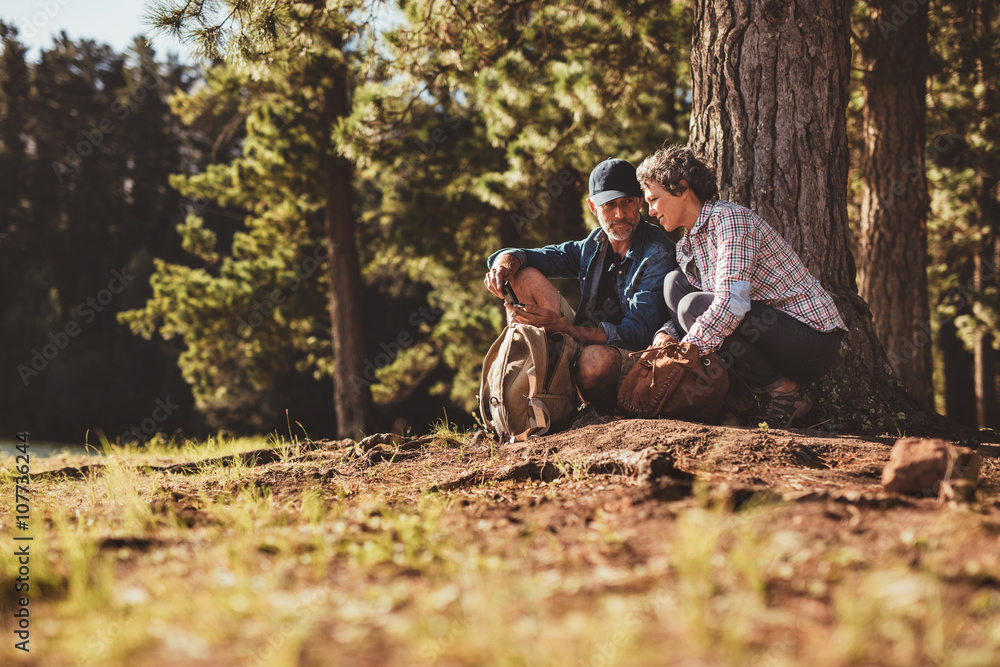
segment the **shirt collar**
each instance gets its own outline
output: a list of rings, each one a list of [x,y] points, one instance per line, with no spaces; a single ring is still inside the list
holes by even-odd
[[[711,216],[717,203],[717,200],[710,200],[705,202],[704,202],[695,224],[690,231],[689,234],[700,232]]]
[[[640,233],[645,234],[645,230],[642,230],[644,220],[640,219],[631,239],[625,255],[618,261],[622,264],[628,261],[634,261],[638,248],[642,244],[638,237]],[[607,244],[607,252],[614,253],[614,251],[610,244],[610,239],[602,228],[598,227],[600,233],[598,237],[598,252],[602,244]]]
[[[622,262],[634,260],[636,255],[639,251],[642,241],[645,237],[646,231],[644,221],[641,217],[636,227],[631,239],[625,255],[622,259]]]

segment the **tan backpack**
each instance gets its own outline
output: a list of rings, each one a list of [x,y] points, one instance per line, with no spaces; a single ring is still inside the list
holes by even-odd
[[[508,326],[487,353],[483,366],[479,396],[480,411],[486,426],[508,441],[525,440],[530,436],[547,434],[565,427],[573,418],[581,402],[569,368],[580,353],[580,346],[571,336],[561,333],[546,334],[544,329],[530,325],[515,323]]]

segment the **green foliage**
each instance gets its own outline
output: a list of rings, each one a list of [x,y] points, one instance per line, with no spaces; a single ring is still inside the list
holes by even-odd
[[[105,286],[111,268],[137,269],[136,285],[113,308],[135,334],[171,341],[166,347],[128,339],[108,311],[63,358],[78,380],[124,375],[108,350],[88,356],[98,342],[122,351],[120,364],[144,367],[170,350],[212,426],[266,429],[283,422],[290,384],[328,387],[336,368],[331,354],[325,238],[323,160],[346,157],[353,167],[359,254],[364,275],[372,394],[386,413],[415,405],[414,413],[439,414],[442,403],[460,424],[474,407],[482,356],[502,326],[502,309],[481,285],[487,255],[506,244],[530,246],[582,237],[593,223],[583,204],[589,170],[609,154],[637,161],[664,142],[685,142],[689,110],[690,4],[627,0],[574,3],[569,0],[363,1],[316,3],[213,0],[154,8],[156,26],[199,40],[202,51],[220,59],[195,86],[185,68],[160,65],[142,42],[129,54],[61,38],[32,65],[12,28],[0,24],[0,176],[9,187],[0,188],[0,251],[16,248],[25,262],[0,262],[5,289],[2,326],[16,364],[68,322],[81,322],[78,304]],[[997,26],[975,25],[968,2],[956,1],[932,13],[933,72],[929,90],[927,173],[932,185],[929,279],[938,317],[955,323],[966,343],[1000,324],[997,288],[973,283],[975,256],[987,256],[996,234],[987,205],[995,205],[1000,139],[996,109]],[[323,114],[323,97],[340,62],[348,66],[352,99],[351,115],[334,120]],[[77,168],[64,164],[65,152],[108,116],[117,129]],[[5,390],[3,404],[17,406],[29,400],[16,387]],[[124,412],[126,425],[149,413],[145,407]],[[98,392],[112,397],[135,389],[119,387]],[[52,385],[81,387],[56,374]],[[31,400],[59,414],[64,405]]]
[[[976,424],[977,400],[974,384],[979,381],[988,386],[995,378],[974,378],[973,354],[961,355],[954,348],[973,350],[978,338],[991,342],[994,348],[1000,347],[1000,339],[995,334],[1000,324],[1000,298],[997,288],[1000,265],[1000,191],[996,188],[1000,175],[1000,127],[995,114],[1000,101],[1000,46],[995,37],[1000,27],[1000,19],[991,5],[957,0],[931,12],[931,70],[928,85],[928,134],[926,167],[932,197],[928,222],[929,251],[928,274],[938,358],[945,372],[939,374],[939,407],[948,409],[948,416]],[[985,419],[995,407],[985,403]],[[955,383],[965,387],[961,393],[955,391]],[[991,365],[987,360],[981,368],[987,372]]]
[[[470,165],[451,165],[450,189],[470,194],[498,211],[525,213],[527,203],[537,200],[547,181],[566,168],[585,178],[593,166],[610,153],[636,161],[666,140],[683,141],[686,135],[689,25],[687,12],[681,5],[621,0],[582,7],[570,1],[510,3],[494,0],[439,6],[428,0],[400,2],[408,23],[386,34],[396,75],[389,87],[373,80],[363,103],[356,106],[352,128],[359,128],[380,117],[387,126],[385,133],[354,131],[354,139],[368,150],[356,152],[380,155],[398,148],[399,123],[410,113],[412,143],[426,142],[435,124],[420,126],[420,107],[440,109],[446,118],[470,121],[481,153],[498,152],[494,160]],[[532,241],[559,238],[570,229],[549,229],[555,215],[540,218]],[[538,208],[563,205],[579,210],[580,200],[563,202],[555,195]],[[446,152],[456,142],[438,142]]]
[[[4,360],[11,376],[0,390],[0,419],[52,439],[77,440],[88,427],[116,434],[147,418],[157,399],[172,396],[179,420],[189,406],[178,372],[171,372],[169,351],[133,337],[115,321],[115,313],[144,301],[154,254],[173,260],[182,252],[174,231],[181,197],[166,185],[167,174],[186,169],[185,136],[164,100],[172,90],[190,86],[191,71],[175,62],[160,62],[143,39],[122,54],[89,40],[74,42],[63,34],[31,61],[13,26],[0,26],[0,252],[0,281],[6,286],[0,298],[0,331],[5,342]]]
[[[189,125],[216,113],[237,109],[236,118],[244,121],[241,154],[227,163],[209,165],[205,172],[171,177],[171,185],[194,201],[209,201],[245,214],[243,230],[233,233],[230,249],[219,249],[217,232],[206,225],[203,217],[192,213],[178,229],[185,249],[203,262],[199,268],[158,261],[152,279],[153,295],[143,308],[121,314],[120,320],[147,338],[158,332],[165,339],[182,338],[185,347],[178,360],[185,379],[192,384],[198,407],[223,426],[239,415],[266,407],[264,413],[250,418],[250,425],[261,427],[276,416],[278,410],[265,399],[276,387],[277,378],[292,368],[320,375],[328,371],[328,319],[324,318],[326,281],[324,266],[326,248],[313,223],[322,201],[317,180],[318,141],[305,122],[290,122],[308,113],[309,89],[294,90],[296,71],[261,82],[243,68],[222,65],[209,72],[205,86],[172,99],[172,107]]]
[[[1000,46],[995,37],[1000,27],[1000,17],[994,13],[991,25],[979,25],[974,12],[963,2],[954,2],[932,13],[932,31],[941,35],[934,43],[932,83],[929,89],[930,108],[928,146],[929,179],[935,188],[929,223],[932,262],[929,270],[940,316],[954,321],[967,348],[971,349],[976,333],[997,331],[1000,309],[996,286],[996,258],[993,248],[998,231],[992,214],[997,210],[999,197],[995,187],[1000,171],[1000,125],[993,106],[1000,100]],[[983,282],[978,284],[974,277],[976,256],[984,256]],[[1000,339],[994,338],[994,347],[1000,346]]]
[[[501,310],[481,286],[486,255],[504,245],[538,245],[582,237],[586,232],[581,207],[590,168],[609,154],[638,160],[665,140],[683,141],[687,115],[686,67],[689,29],[685,11],[677,5],[622,1],[581,8],[571,2],[509,4],[493,0],[444,6],[425,1],[399,3],[406,21],[383,34],[386,46],[372,78],[357,88],[353,115],[337,129],[337,139],[358,168],[358,176],[375,184],[365,215],[364,247],[379,247],[378,255],[404,258],[396,270],[431,284],[430,302],[440,304],[445,313],[431,331],[431,342],[380,371],[379,379],[388,384],[411,372],[416,356],[428,363],[436,351],[454,374],[450,398],[470,411],[474,406],[482,357],[502,325]],[[381,269],[375,264],[368,269],[370,276]]]
[[[582,197],[588,171],[609,153],[636,160],[666,139],[682,139],[687,107],[686,81],[687,15],[678,5],[620,1],[580,10],[571,3],[526,3],[516,12],[499,1],[431,8],[430,2],[402,2],[396,24],[369,20],[383,5],[340,3],[309,11],[289,4],[243,3],[227,21],[209,6],[203,28],[194,30],[206,53],[227,54],[230,62],[208,71],[205,86],[174,98],[171,106],[189,127],[212,115],[231,114],[242,126],[241,154],[195,174],[174,176],[171,183],[185,196],[242,212],[246,228],[233,233],[231,249],[220,248],[220,231],[195,214],[179,227],[185,249],[201,261],[199,269],[161,262],[153,279],[154,296],[145,307],[122,316],[138,334],[182,338],[186,346],[178,361],[203,411],[224,411],[275,386],[280,373],[291,365],[318,377],[335,371],[323,342],[324,270],[319,270],[257,327],[247,325],[260,299],[280,289],[318,243],[318,231],[310,225],[321,209],[323,184],[316,181],[328,136],[331,150],[353,162],[360,220],[359,246],[366,283],[391,303],[418,289],[434,317],[396,314],[397,341],[375,340],[398,352],[385,363],[374,363],[373,396],[380,405],[392,407],[421,387],[470,411],[475,405],[482,356],[502,326],[501,309],[481,285],[487,254],[507,243],[543,243],[583,237]],[[315,114],[328,69],[321,65],[341,59],[350,63],[354,86],[352,114],[331,124]],[[163,10],[157,20],[160,27],[183,32],[188,16]],[[274,19],[275,29],[267,33],[260,22]]]
[[[995,37],[1000,21],[988,4],[954,0],[930,10],[930,60],[927,87],[927,144],[906,153],[910,160],[906,167],[913,178],[927,177],[931,204],[926,222],[928,234],[927,271],[931,317],[925,327],[934,334],[936,400],[939,411],[950,409],[949,418],[975,422],[972,355],[956,355],[963,347],[970,352],[977,337],[997,331],[1000,307],[996,286],[998,265],[996,224],[999,196],[995,186],[1000,172],[1000,128],[994,110],[1000,102],[1000,46]],[[848,133],[854,166],[860,163],[863,139],[860,120],[863,112],[862,67],[855,57],[848,111]],[[875,39],[894,39],[897,35],[892,23],[910,19],[894,5],[885,15]],[[851,219],[860,219],[860,171],[852,168],[849,201]],[[855,36],[872,11],[865,2],[854,4]],[[956,413],[963,406],[971,409],[971,416]],[[984,270],[979,279],[975,276],[977,261]],[[945,400],[946,385],[952,395]]]

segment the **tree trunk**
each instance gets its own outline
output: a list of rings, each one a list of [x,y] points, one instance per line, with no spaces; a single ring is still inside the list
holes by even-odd
[[[580,206],[581,199],[587,192],[584,175],[572,167],[567,167],[557,173],[551,174],[546,182],[546,190],[541,190],[542,196],[536,195],[541,202],[545,197],[553,193],[547,217],[547,231],[549,238],[558,243],[568,239],[582,239],[590,232],[585,223],[584,208]]]
[[[850,61],[848,0],[774,0],[760,3],[735,0],[696,0],[692,49],[693,106],[691,146],[716,168],[722,197],[752,208],[781,233],[834,298],[850,331],[843,344],[839,361],[819,385],[814,420],[838,428],[893,428],[900,412],[919,424],[927,417],[894,379],[886,355],[876,335],[868,307],[852,287],[855,276],[848,244],[847,203],[848,152],[845,114]]]
[[[345,158],[335,155],[332,147],[328,147],[324,163],[325,193],[325,219],[329,268],[330,312],[334,366],[334,399],[338,437],[356,438],[369,428],[372,414],[372,401],[369,382],[365,381],[364,368],[365,347],[360,264],[357,245],[357,220],[354,212],[351,165]],[[332,87],[325,91],[323,131],[329,133],[337,119],[349,114],[350,106],[346,67],[339,62],[332,75]]]
[[[980,329],[975,336],[973,353],[974,357],[974,381],[976,400],[976,411],[977,423],[980,428],[997,428],[1000,424],[1000,415],[998,411],[996,382],[997,378],[996,350],[992,349],[995,333],[983,330],[981,322]],[[996,258],[992,251],[975,256],[975,289],[980,296],[987,288],[996,284],[995,266]],[[996,244],[988,239],[987,249],[992,250]],[[981,201],[981,206],[988,203]],[[986,210],[980,210],[985,214]],[[993,187],[998,183],[994,182]]]
[[[983,246],[975,261],[975,288],[980,300],[988,301],[983,292],[1000,284],[997,273],[1000,262],[1000,205],[996,193],[1000,180],[1000,134],[996,122],[997,109],[1000,104],[1000,66],[993,48],[984,48],[979,51],[976,64],[976,73],[981,96],[978,101],[978,129],[981,134],[982,152],[976,164],[978,187],[977,204],[980,232],[983,236]],[[1000,428],[1000,407],[997,402],[997,352],[992,348],[996,333],[983,329],[985,322],[980,322],[980,332],[976,336],[974,347],[975,363],[975,384],[979,427]],[[973,6],[973,22],[976,27],[974,38],[982,44],[994,44],[994,2],[979,0]],[[986,309],[996,308],[987,303]]]
[[[864,105],[862,117],[862,190],[858,276],[859,292],[871,307],[875,329],[897,377],[922,406],[933,409],[932,358],[927,276],[927,220],[929,198],[924,169],[926,133],[926,82],[928,66],[928,19],[926,3],[916,3],[905,21],[899,18],[899,0],[869,0],[870,17],[863,25],[859,40],[863,80]]]
[[[500,247],[505,247],[518,248],[522,246],[522,236],[523,226],[518,221],[522,219],[519,211],[501,211],[500,234]]]
[[[944,413],[951,420],[972,427],[977,426],[976,395],[974,389],[974,358],[965,347],[958,336],[956,327],[952,319],[947,319],[941,323],[938,335],[938,346],[941,351],[943,375]]]

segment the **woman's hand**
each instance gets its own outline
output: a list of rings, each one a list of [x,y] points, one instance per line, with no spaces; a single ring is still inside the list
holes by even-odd
[[[673,337],[666,333],[661,331],[655,335],[652,343],[652,347],[665,347],[669,343],[675,343],[677,342]]]

